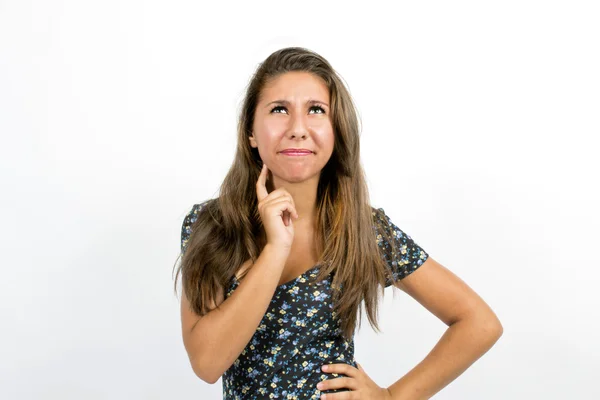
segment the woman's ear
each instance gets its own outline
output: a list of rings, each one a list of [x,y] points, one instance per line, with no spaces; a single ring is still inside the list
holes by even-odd
[[[257,146],[256,140],[255,140],[254,136],[249,136],[249,140],[251,147],[252,147],[256,148]]]

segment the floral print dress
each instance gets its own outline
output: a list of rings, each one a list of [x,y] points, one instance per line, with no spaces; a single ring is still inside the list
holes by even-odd
[[[331,285],[333,276],[319,282],[314,281],[320,268],[318,264],[293,280],[277,286],[269,306],[255,333],[238,358],[222,376],[223,400],[287,399],[319,399],[321,393],[333,393],[345,391],[350,389],[335,389],[321,391],[315,387],[320,381],[346,375],[322,372],[322,364],[335,363],[346,363],[357,368],[354,356],[354,340],[345,340],[333,310]],[[379,224],[374,225],[378,244],[383,250],[383,256],[391,269],[395,280],[404,278],[424,263],[429,256],[413,239],[392,223],[381,207],[380,213],[372,212]],[[184,219],[181,234],[181,249],[183,254],[190,235],[192,226],[205,203],[194,205]],[[390,246],[377,231],[378,226],[390,229],[400,254],[392,255]],[[226,292],[226,299],[234,292],[240,283],[234,275]],[[394,282],[387,279],[386,288]]]

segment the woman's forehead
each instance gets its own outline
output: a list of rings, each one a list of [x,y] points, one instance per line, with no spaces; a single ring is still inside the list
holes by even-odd
[[[329,91],[322,79],[312,74],[305,72],[288,72],[276,78],[272,81],[265,85],[261,91],[261,101],[266,102],[278,101],[289,104],[299,102],[305,103],[309,101],[322,102],[328,105],[329,97]]]

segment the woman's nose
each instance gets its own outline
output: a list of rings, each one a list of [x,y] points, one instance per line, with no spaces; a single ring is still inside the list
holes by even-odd
[[[292,138],[300,137],[304,139],[307,135],[307,129],[306,122],[303,116],[299,116],[293,117],[292,124],[290,128],[289,135]]]

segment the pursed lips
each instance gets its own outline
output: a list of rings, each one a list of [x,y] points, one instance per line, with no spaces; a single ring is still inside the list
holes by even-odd
[[[280,153],[288,155],[305,155],[312,154],[312,151],[308,150],[283,150],[285,151],[281,151]]]

